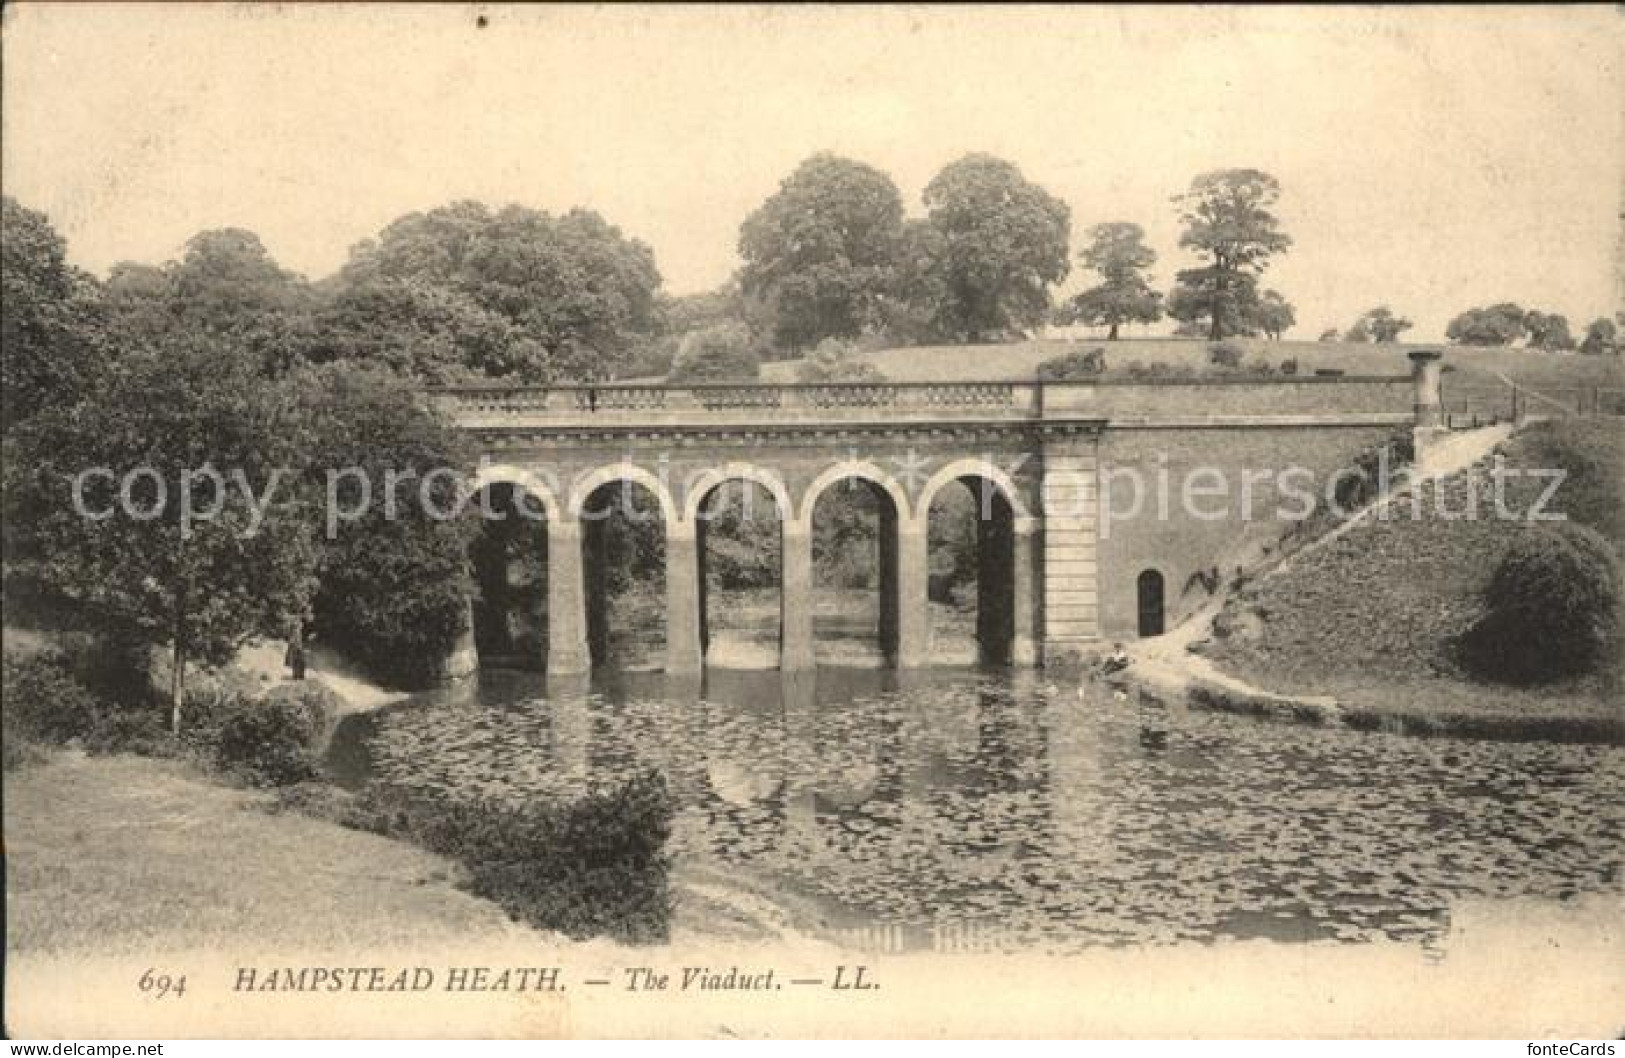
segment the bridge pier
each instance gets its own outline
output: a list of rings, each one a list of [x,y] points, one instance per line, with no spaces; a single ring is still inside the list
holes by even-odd
[[[548,539],[548,635],[547,672],[549,676],[574,676],[590,673],[591,661],[587,638],[586,600],[583,575],[584,558],[581,526],[577,520],[549,519],[547,523]]]
[[[675,674],[692,674],[700,672],[703,666],[702,622],[703,618],[699,543],[695,522],[668,522],[666,545],[666,591],[667,595],[666,660],[665,671]]]
[[[781,624],[781,670],[800,671],[814,668],[816,663],[814,647],[812,546],[810,525],[786,521],[782,523]]]
[[[1015,667],[1032,667],[1039,661],[1035,634],[1038,601],[1035,589],[1035,531],[1037,519],[1023,517],[1014,519],[1012,546],[1012,589],[1013,623],[1010,662]]]
[[[906,521],[899,518],[890,536],[892,543],[882,542],[883,551],[887,546],[895,548],[889,585],[883,581],[881,606],[893,614],[892,642],[885,644],[892,653],[891,663],[898,669],[917,668],[929,663],[930,615],[928,597],[928,539],[923,519]],[[883,531],[892,527],[883,524]]]

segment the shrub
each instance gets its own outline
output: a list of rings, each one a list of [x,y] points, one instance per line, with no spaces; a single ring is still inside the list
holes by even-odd
[[[46,651],[26,657],[6,656],[3,663],[3,681],[4,722],[8,738],[18,735],[48,743],[58,744],[90,736],[99,724],[103,706],[93,693],[77,679],[67,658],[58,651]]]
[[[219,725],[214,745],[215,758],[223,768],[243,774],[252,780],[275,786],[289,785],[312,777],[316,773],[314,747],[321,730],[320,722],[304,701],[288,698],[260,701],[234,698]]]
[[[1411,431],[1401,430],[1381,443],[1363,450],[1352,459],[1350,466],[1358,471],[1358,475],[1342,474],[1337,480],[1335,499],[1340,510],[1347,515],[1378,499],[1382,490],[1385,464],[1390,488],[1398,484],[1397,477],[1398,471],[1411,465],[1415,460],[1414,439]]]
[[[1298,374],[1299,368],[1299,364],[1297,358],[1284,358],[1279,365],[1279,371],[1282,376],[1294,376]]]
[[[1274,375],[1276,370],[1274,365],[1261,355],[1249,363],[1247,370],[1251,374],[1263,377]]]
[[[684,338],[675,357],[668,379],[670,383],[694,383],[757,380],[760,372],[760,358],[753,346],[752,336],[746,325],[735,323],[723,323],[690,333]]]
[[[1042,381],[1069,381],[1095,378],[1106,370],[1105,350],[1099,346],[1088,350],[1078,349],[1066,354],[1045,360],[1037,367],[1037,378]]]
[[[856,344],[835,338],[825,338],[797,368],[797,381],[809,383],[848,382],[873,382],[884,381],[885,375],[871,363],[856,358],[859,351]]]
[[[1568,522],[1529,526],[1517,536],[1498,565],[1484,593],[1485,613],[1460,641],[1462,662],[1476,675],[1499,682],[1527,685],[1590,674],[1617,649],[1619,630],[1619,562],[1608,542],[1594,531]]]
[[[1221,370],[1233,370],[1238,368],[1242,362],[1243,350],[1239,345],[1230,341],[1221,341],[1208,346],[1208,360],[1210,365]]]
[[[388,787],[369,789],[350,810],[352,825],[388,835],[407,838],[462,864],[469,872],[471,890],[535,926],[558,931],[577,939],[603,935],[634,943],[657,943],[667,940],[671,909],[666,844],[675,808],[663,775],[652,770],[608,789],[595,790],[570,803],[532,801],[519,804],[416,796]]]

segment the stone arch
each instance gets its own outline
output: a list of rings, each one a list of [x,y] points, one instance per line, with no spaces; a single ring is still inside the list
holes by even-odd
[[[553,489],[542,477],[520,466],[509,464],[482,464],[477,471],[469,497],[469,501],[482,490],[494,484],[508,484],[522,489],[540,502],[548,521],[558,521],[561,514],[559,502]]]
[[[801,530],[810,532],[817,503],[823,492],[831,485],[849,477],[867,481],[877,487],[889,497],[900,522],[911,526],[915,519],[915,513],[906,491],[895,479],[871,462],[862,460],[848,460],[830,466],[817,476],[803,493],[801,509],[794,521]]]
[[[989,460],[978,458],[965,458],[952,461],[938,470],[924,485],[917,504],[921,516],[927,516],[937,493],[951,482],[968,477],[979,477],[992,482],[1002,492],[1018,527],[1030,524],[1032,516],[1015,483],[1008,473]]]
[[[578,520],[587,501],[598,488],[618,480],[632,481],[648,489],[658,502],[668,530],[680,523],[677,508],[665,481],[645,468],[628,461],[599,467],[577,478],[571,489],[568,510],[570,517]]]
[[[693,524],[707,495],[717,487],[730,481],[744,481],[759,485],[771,495],[778,508],[782,520],[791,522],[795,517],[795,508],[788,488],[782,476],[770,469],[747,463],[732,462],[719,467],[707,469],[689,484],[683,507],[682,516],[684,523]]]

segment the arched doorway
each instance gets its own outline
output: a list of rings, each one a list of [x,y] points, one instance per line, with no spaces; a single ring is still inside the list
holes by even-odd
[[[786,514],[773,492],[756,479],[728,478],[707,489],[695,504],[696,553],[699,565],[699,611],[701,652],[707,663],[722,668],[757,669],[778,667],[781,644],[783,521]]]
[[[847,476],[832,481],[815,496],[809,518],[813,569],[813,638],[815,657],[821,662],[865,666],[896,660],[899,644],[898,577],[899,505],[887,489],[865,477]]]
[[[646,485],[628,478],[615,478],[596,486],[580,504],[588,649],[593,667],[640,669],[659,667],[666,655],[666,530],[664,510],[657,496]]]
[[[927,533],[932,660],[952,664],[1010,664],[1015,634],[1015,570],[1014,511],[1002,488],[989,478],[969,474],[947,482],[928,496]]]
[[[548,644],[548,539],[546,513],[541,501],[520,485],[499,480],[483,485],[473,497],[468,511],[480,521],[468,548],[473,582],[471,613],[476,651],[482,668],[545,670]]]
[[[1137,581],[1138,634],[1142,637],[1157,636],[1165,632],[1164,578],[1160,571],[1148,569],[1139,574]]]

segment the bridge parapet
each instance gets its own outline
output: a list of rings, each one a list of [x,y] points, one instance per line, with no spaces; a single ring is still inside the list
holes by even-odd
[[[430,388],[431,399],[460,425],[471,428],[576,428],[633,425],[659,427],[758,425],[884,424],[1047,421],[1103,418],[1123,422],[1264,421],[1281,416],[1339,418],[1406,415],[1411,411],[1409,377],[1370,377],[1269,379],[1237,378],[1147,382],[1098,381],[1064,382],[1001,381],[872,383],[709,384],[685,386],[621,384],[552,387],[483,385]]]

